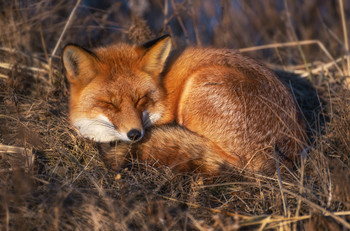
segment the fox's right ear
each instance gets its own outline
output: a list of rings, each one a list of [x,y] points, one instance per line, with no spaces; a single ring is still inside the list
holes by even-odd
[[[172,45],[171,43],[171,39],[169,35],[165,35],[159,38],[148,42],[141,46],[141,49],[145,51],[143,55],[141,63],[142,67],[143,70],[149,73],[154,76],[158,76],[162,71],[164,68],[165,63],[168,57],[171,50]]]
[[[67,78],[70,83],[77,83],[86,84],[90,82],[95,76],[97,71],[96,66],[97,59],[95,55],[91,52],[83,48],[76,45],[69,44],[64,47],[62,56],[63,62],[64,68],[65,66],[66,74]]]

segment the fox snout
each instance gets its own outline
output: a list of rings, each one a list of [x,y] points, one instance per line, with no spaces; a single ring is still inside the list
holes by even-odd
[[[135,142],[136,141],[140,140],[143,136],[142,132],[140,130],[136,129],[134,129],[130,130],[127,134],[127,136],[130,140]]]
[[[71,120],[74,126],[79,130],[80,134],[86,138],[94,140],[95,142],[106,143],[116,141],[133,142],[137,142],[141,140],[145,133],[145,129],[153,124],[161,117],[161,113],[157,111],[157,112],[150,113],[147,109],[141,112],[134,108],[132,104],[123,104],[120,111],[117,112],[105,109],[93,114],[91,113],[78,114],[78,116],[71,116]]]
[[[107,116],[101,114],[94,118],[80,118],[72,121],[74,125],[79,131],[81,135],[85,137],[101,143],[111,142],[120,140],[126,142],[136,142],[141,140],[144,135],[144,129],[142,125],[138,126],[123,126],[123,127],[115,125]]]
[[[139,115],[139,113],[133,113],[129,112],[131,113],[125,113],[119,114],[119,113],[115,115],[111,118],[111,124],[113,125],[113,129],[115,133],[115,140],[120,140],[126,142],[135,142],[139,141],[143,138],[144,134],[144,125],[142,120],[142,116]]]

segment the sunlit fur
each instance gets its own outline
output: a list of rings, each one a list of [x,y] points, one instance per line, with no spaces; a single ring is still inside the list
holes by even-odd
[[[142,135],[138,142],[131,144],[121,144],[109,150],[104,149],[102,153],[107,163],[121,165],[130,152],[140,160],[156,165],[166,165],[179,171],[197,171],[216,174],[233,167],[265,172],[275,172],[276,158],[281,161],[281,166],[291,165],[305,147],[306,139],[305,126],[292,95],[287,87],[268,68],[252,59],[241,55],[238,51],[227,49],[201,48],[192,47],[170,53],[171,41],[169,37],[165,36],[141,46],[122,44],[96,49],[90,52],[76,46],[66,46],[63,55],[63,61],[71,88],[70,105],[70,117],[72,122],[80,131],[82,135],[99,142],[118,141],[131,141],[127,136],[128,130],[137,129]]]
[[[78,128],[82,136],[92,139],[98,142],[105,142],[121,140],[128,142],[134,142],[127,135],[128,132],[135,129],[141,132],[140,140],[145,132],[145,128],[150,126],[158,120],[159,120],[164,112],[164,91],[159,85],[158,77],[163,68],[163,65],[168,54],[164,54],[165,58],[159,61],[160,56],[156,52],[145,60],[141,58],[144,52],[141,48],[136,47],[132,47],[126,44],[122,44],[111,47],[95,49],[92,53],[74,45],[69,45],[64,49],[63,60],[67,77],[70,83],[71,90],[70,103],[70,118],[73,125]],[[169,52],[169,50],[160,47],[158,52]],[[101,123],[100,115],[104,115],[105,119]],[[109,132],[105,135],[103,131]],[[164,62],[159,64],[160,61]]]
[[[106,116],[100,114],[100,115],[95,118],[89,119],[91,118],[80,118],[76,120],[75,119],[74,125],[79,131],[81,135],[85,137],[93,140],[97,142],[109,142],[117,140],[129,141],[126,134],[124,133],[120,133],[115,130],[114,125],[110,122]]]

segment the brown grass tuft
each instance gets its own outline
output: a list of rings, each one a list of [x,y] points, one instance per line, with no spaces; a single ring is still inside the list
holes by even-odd
[[[249,229],[312,230],[350,230],[350,126],[349,91],[346,85],[346,47],[342,25],[349,24],[349,2],[343,0],[342,15],[337,1],[314,0],[300,3],[291,0],[279,1],[170,1],[121,1],[112,3],[108,1],[83,1],[77,6],[68,26],[67,22],[76,2],[68,1],[4,1],[0,3],[0,135],[0,230],[244,230]],[[144,163],[134,163],[119,172],[112,172],[103,165],[94,143],[78,137],[75,130],[68,122],[68,89],[60,62],[60,50],[64,44],[71,42],[90,47],[131,39],[137,43],[164,33],[172,34],[176,46],[187,44],[213,45],[217,47],[248,48],[242,51],[265,62],[278,71],[281,78],[291,88],[308,124],[310,145],[292,171],[281,175],[281,179],[231,170],[230,174],[213,178],[197,175],[185,175],[172,173],[166,169],[155,169]],[[66,30],[61,40],[58,40],[66,24]]]

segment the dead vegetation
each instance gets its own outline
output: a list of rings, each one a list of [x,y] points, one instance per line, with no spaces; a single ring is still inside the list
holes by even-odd
[[[296,230],[341,230],[350,229],[350,95],[347,84],[349,75],[348,46],[344,42],[344,25],[349,25],[350,2],[334,1],[313,0],[309,1],[191,1],[156,0],[146,1],[84,1],[11,1],[3,0],[0,4],[0,157],[0,230],[238,230],[263,229]],[[76,131],[69,124],[67,117],[68,87],[65,80],[60,62],[60,51],[66,43],[71,42],[90,47],[121,41],[141,42],[164,33],[172,34],[176,46],[193,44],[235,48],[259,59],[278,70],[281,77],[291,88],[303,112],[309,128],[310,148],[301,155],[301,161],[295,164],[294,171],[284,174],[281,179],[234,170],[229,174],[214,178],[209,178],[198,175],[183,175],[157,169],[142,163],[134,163],[119,172],[112,172],[105,168],[93,143],[78,137]]]

